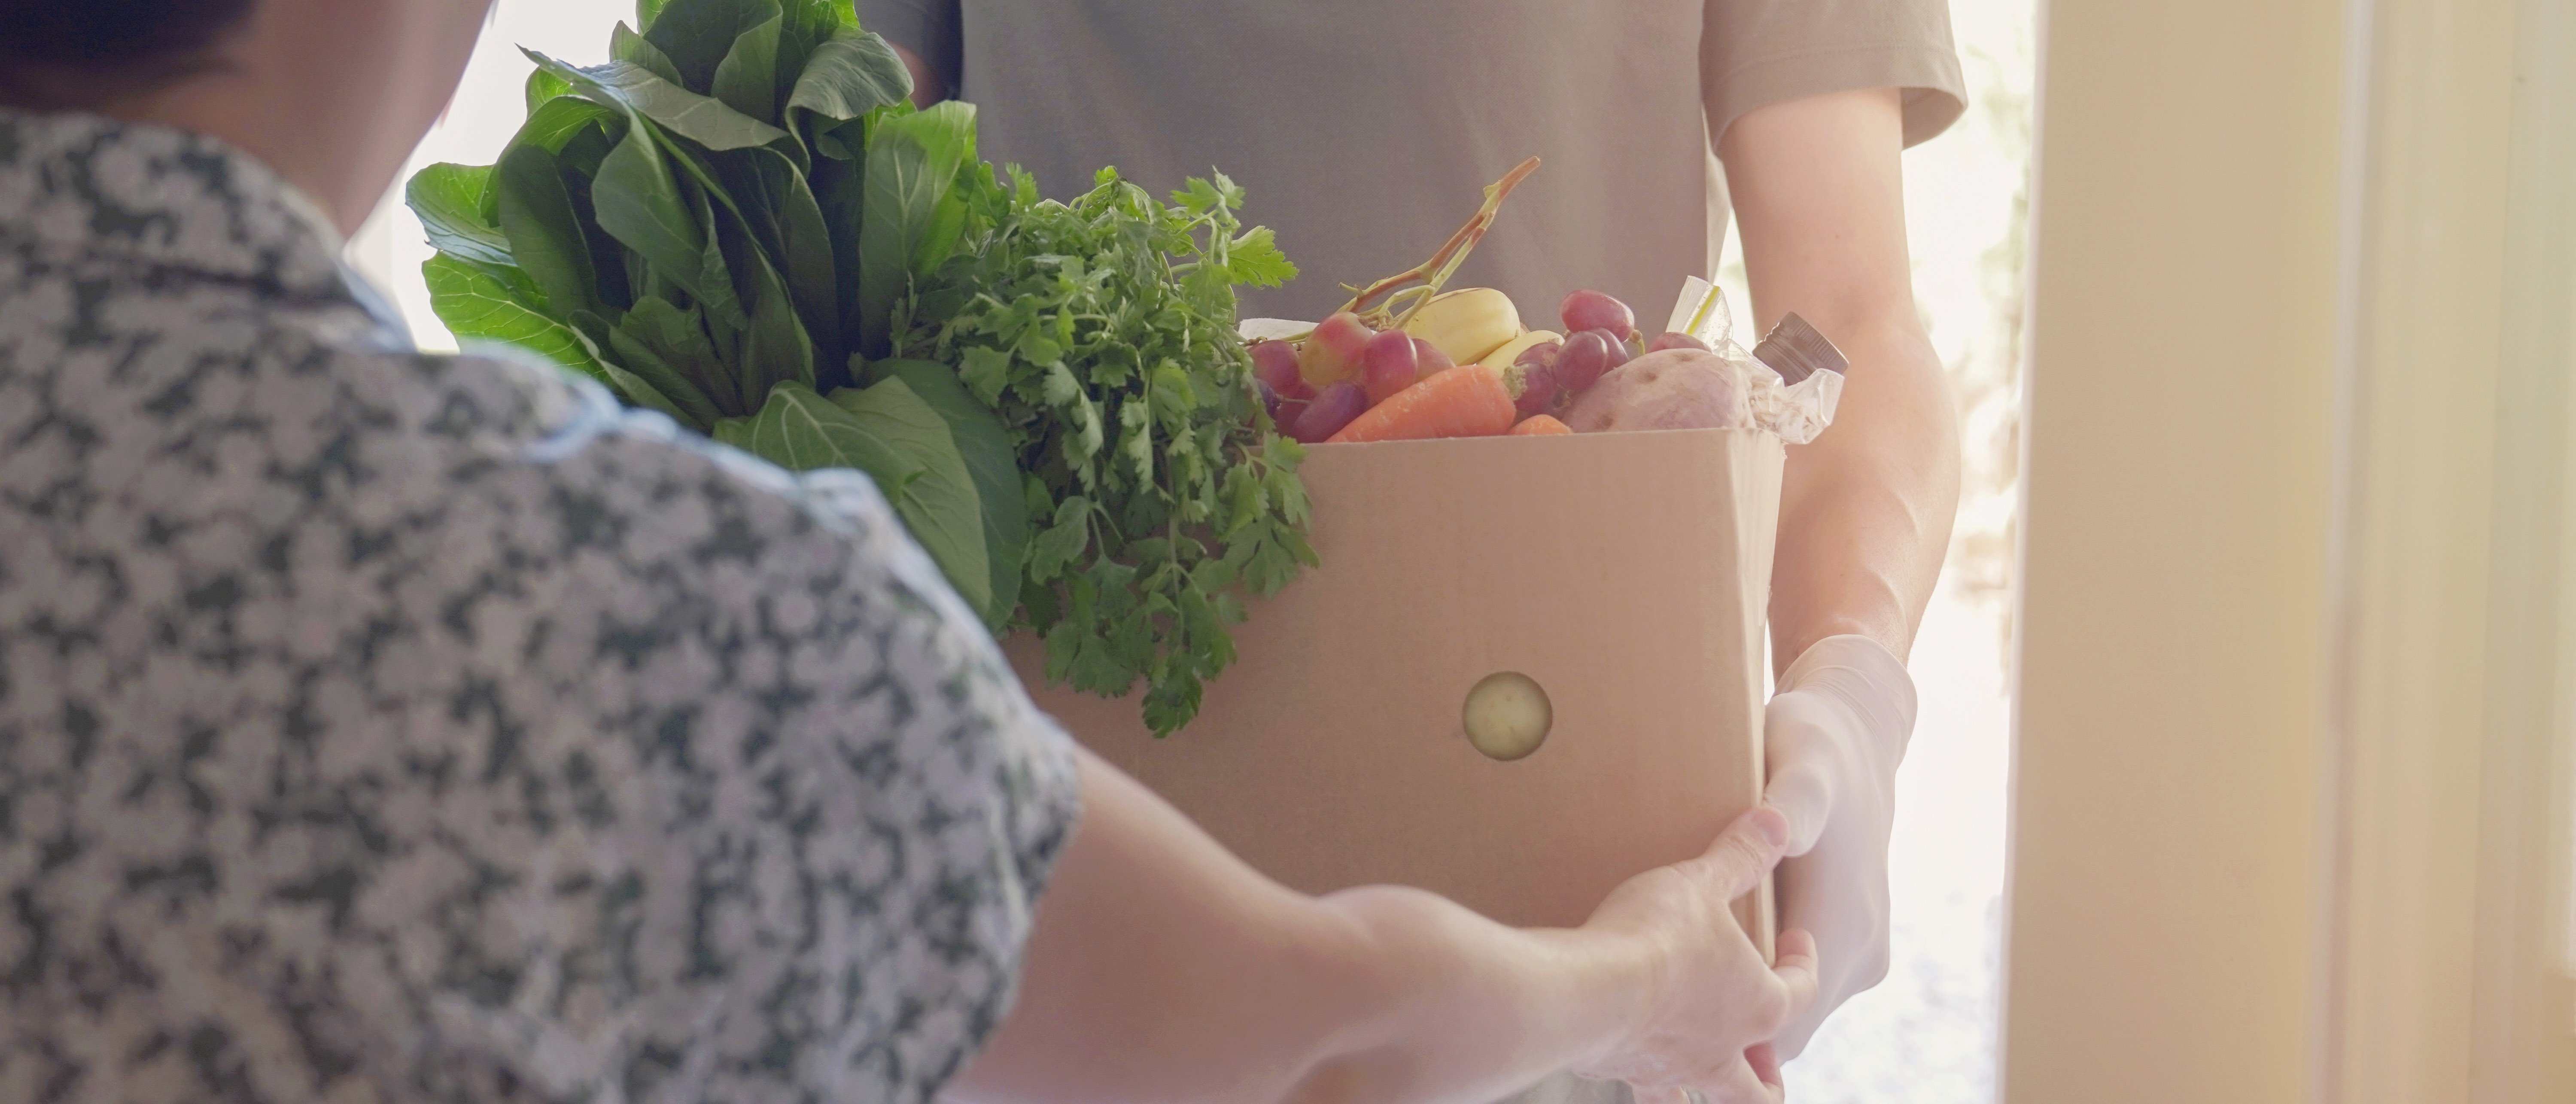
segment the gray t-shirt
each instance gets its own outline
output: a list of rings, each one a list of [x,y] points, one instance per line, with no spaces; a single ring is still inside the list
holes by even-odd
[[[1271,226],[1304,275],[1285,289],[1250,295],[1246,313],[1315,318],[1347,298],[1338,285],[1364,283],[1418,264],[1477,208],[1483,187],[1532,154],[1546,163],[1515,195],[1454,286],[1491,285],[1509,292],[1535,326],[1552,325],[1556,300],[1577,287],[1600,288],[1658,316],[1686,275],[1708,275],[1722,238],[1726,207],[1709,137],[1748,110],[1785,99],[1857,88],[1904,87],[1907,143],[1935,136],[1963,111],[1963,88],[1944,0],[1644,0],[1577,7],[1548,0],[969,0],[857,0],[864,24],[920,55],[980,109],[983,154],[1030,167],[1050,195],[1070,195],[1106,164],[1159,191],[1218,167],[1249,189],[1251,219]]]

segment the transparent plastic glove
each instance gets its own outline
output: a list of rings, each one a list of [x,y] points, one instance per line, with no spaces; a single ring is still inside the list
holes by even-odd
[[[1811,931],[1822,961],[1817,1000],[1784,1028],[1775,1045],[1782,1061],[1800,1055],[1822,1021],[1845,1001],[1877,984],[1887,973],[1889,937],[1888,859],[1896,776],[1915,722],[1916,690],[1903,664],[1872,638],[1848,635],[1819,640],[1787,669],[1766,711],[1765,740],[1769,772],[1765,803],[1787,816],[1792,831],[1777,878],[1781,926]]]

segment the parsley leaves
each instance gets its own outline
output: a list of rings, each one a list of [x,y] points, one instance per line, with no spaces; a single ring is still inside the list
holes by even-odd
[[[990,234],[946,262],[896,308],[892,331],[899,353],[957,365],[967,388],[997,411],[1027,474],[1030,517],[1037,522],[1022,592],[1025,623],[1046,639],[1049,679],[1115,697],[1143,682],[1145,723],[1166,735],[1196,715],[1204,683],[1234,661],[1230,627],[1245,619],[1237,586],[1261,596],[1274,593],[1315,557],[1304,536],[1309,504],[1295,471],[1303,449],[1269,429],[1254,387],[1249,356],[1235,329],[1237,285],[1273,286],[1296,275],[1268,229],[1241,226],[1242,189],[1221,175],[1193,180],[1166,205],[1107,169],[1091,191],[1067,203],[1041,199],[1032,178],[1014,168],[1009,186],[974,187],[969,202]]]

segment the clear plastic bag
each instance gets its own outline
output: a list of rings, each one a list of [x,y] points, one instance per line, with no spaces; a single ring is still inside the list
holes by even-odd
[[[1778,369],[1731,340],[1732,316],[1722,290],[1696,276],[1687,279],[1665,330],[1685,334],[1709,345],[1734,370],[1745,396],[1749,427],[1766,429],[1790,444],[1807,444],[1816,438],[1833,421],[1844,380],[1842,355],[1796,315],[1787,316],[1770,340],[1778,342],[1779,358],[1791,361],[1801,377],[1792,383]]]

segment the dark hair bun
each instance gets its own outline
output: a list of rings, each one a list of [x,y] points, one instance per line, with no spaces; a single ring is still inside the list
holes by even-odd
[[[180,58],[204,49],[246,16],[258,0],[0,0],[0,62],[75,67],[114,67]]]

